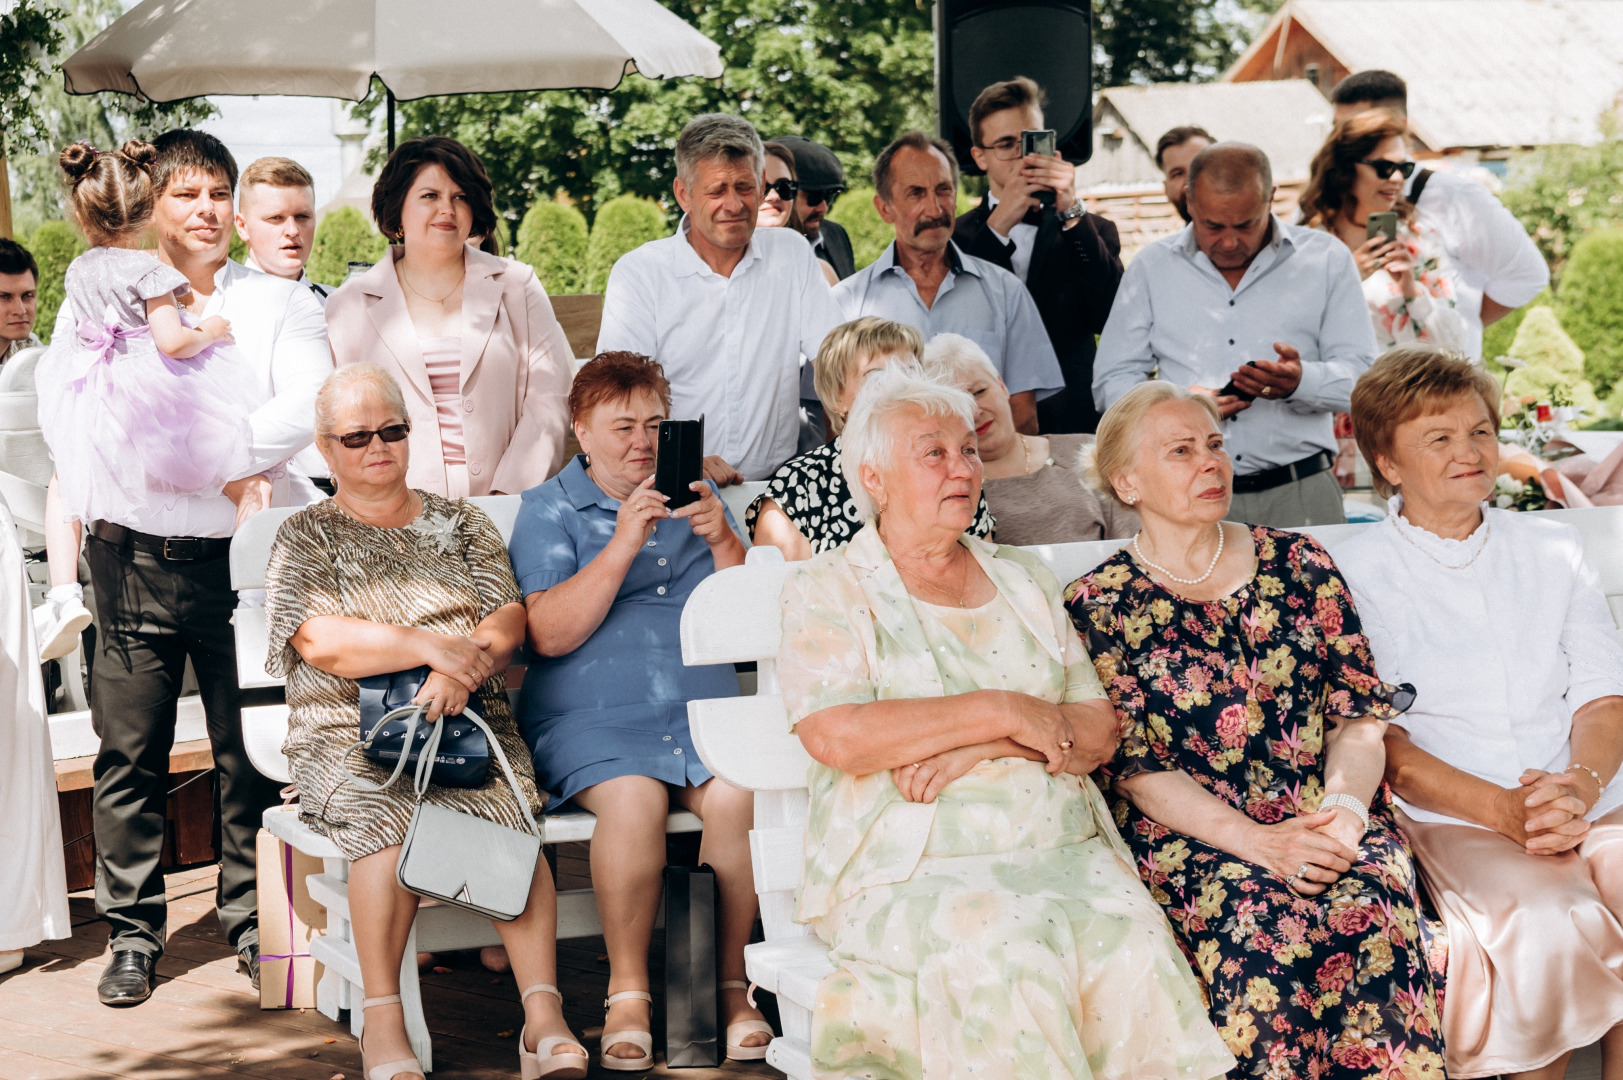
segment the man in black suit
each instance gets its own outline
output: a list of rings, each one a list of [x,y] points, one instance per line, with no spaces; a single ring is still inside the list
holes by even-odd
[[[1119,233],[1112,221],[1085,211],[1074,190],[1074,168],[1059,157],[1020,156],[1022,130],[1043,129],[1043,92],[1031,78],[1019,77],[989,86],[978,95],[969,112],[974,160],[987,174],[991,194],[979,206],[958,218],[953,239],[964,252],[987,260],[1020,276],[1036,304],[1065,376],[1066,389],[1038,403],[1038,426],[1044,434],[1094,432],[1099,419],[1091,392],[1096,336],[1105,326],[1122,272]],[[1046,208],[1036,196],[1045,190],[1054,196]]]
[[[817,256],[831,264],[838,279],[843,280],[855,272],[853,249],[848,235],[842,226],[825,218],[839,195],[845,190],[843,168],[835,155],[822,145],[800,136],[785,136],[773,140],[787,147],[794,157],[798,187],[797,200],[800,217]]]

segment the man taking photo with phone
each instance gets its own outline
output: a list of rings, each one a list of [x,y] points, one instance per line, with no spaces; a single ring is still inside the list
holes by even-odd
[[[989,193],[979,206],[956,218],[954,240],[965,253],[985,260],[1018,276],[1035,302],[1065,380],[1064,390],[1038,403],[1038,424],[1043,433],[1094,432],[1099,417],[1091,396],[1095,336],[1103,330],[1122,274],[1118,229],[1111,221],[1086,211],[1075,193],[1075,168],[1058,155],[1024,154],[1023,132],[1045,132],[1042,89],[1030,78],[1019,77],[990,85],[974,100],[969,115],[974,161],[987,174]]]

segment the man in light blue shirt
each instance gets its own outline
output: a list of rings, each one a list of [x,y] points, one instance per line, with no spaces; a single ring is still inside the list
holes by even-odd
[[[1330,469],[1337,449],[1332,414],[1349,410],[1352,386],[1374,359],[1377,345],[1356,266],[1347,247],[1330,234],[1284,223],[1269,212],[1274,183],[1266,155],[1248,144],[1225,142],[1204,149],[1190,165],[1187,194],[1191,225],[1141,250],[1128,266],[1100,341],[1092,388],[1100,411],[1152,375],[1217,398],[1235,471],[1233,519],[1284,528],[1344,521],[1341,493]]]
[[[847,320],[872,315],[916,327],[927,341],[938,333],[952,332],[972,339],[986,351],[1010,392],[1014,423],[1019,431],[1037,435],[1036,402],[1064,389],[1064,377],[1034,301],[1019,277],[991,263],[963,253],[951,240],[956,221],[957,167],[949,145],[918,130],[902,135],[880,153],[874,166],[875,204],[881,217],[895,228],[896,239],[874,263],[836,285],[835,298]]]

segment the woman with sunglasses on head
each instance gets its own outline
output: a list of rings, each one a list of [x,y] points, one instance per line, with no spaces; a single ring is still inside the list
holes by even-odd
[[[1439,243],[1417,222],[1414,206],[1402,197],[1403,185],[1415,168],[1405,144],[1406,126],[1401,119],[1382,109],[1355,114],[1338,124],[1313,159],[1310,180],[1299,204],[1303,223],[1333,233],[1351,249],[1359,270],[1379,346],[1383,351],[1397,344],[1417,342],[1452,348],[1465,348],[1466,324],[1457,309],[1454,274]],[[1397,213],[1396,239],[1388,240],[1383,232],[1370,233],[1368,221],[1372,213]]]
[[[803,225],[796,198],[799,188],[793,154],[784,144],[773,141],[764,144],[765,153],[763,199],[759,209],[757,228],[787,227],[807,237],[809,242],[815,239]],[[820,256],[819,263],[830,285],[837,284],[838,278],[832,266]]]

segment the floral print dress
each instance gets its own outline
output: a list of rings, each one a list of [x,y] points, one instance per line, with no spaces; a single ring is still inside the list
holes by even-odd
[[[1187,601],[1157,584],[1123,550],[1067,589],[1067,605],[1122,721],[1121,746],[1106,772],[1119,779],[1151,771],[1183,770],[1218,798],[1266,825],[1317,809],[1324,794],[1325,718],[1394,717],[1413,701],[1413,690],[1380,681],[1347,588],[1325,550],[1308,536],[1255,526],[1256,570],[1250,581],[1221,602]],[[1153,898],[1164,907],[1210,994],[1211,1018],[1240,1064],[1231,1076],[1287,1080],[1417,1080],[1444,1075],[1439,1022],[1441,957],[1433,955],[1435,929],[1420,917],[1413,857],[1394,820],[1384,784],[1370,809],[1371,822],[1352,870],[1318,897],[1298,896],[1271,870],[1155,823],[1121,795],[1113,798],[1115,816]]]

